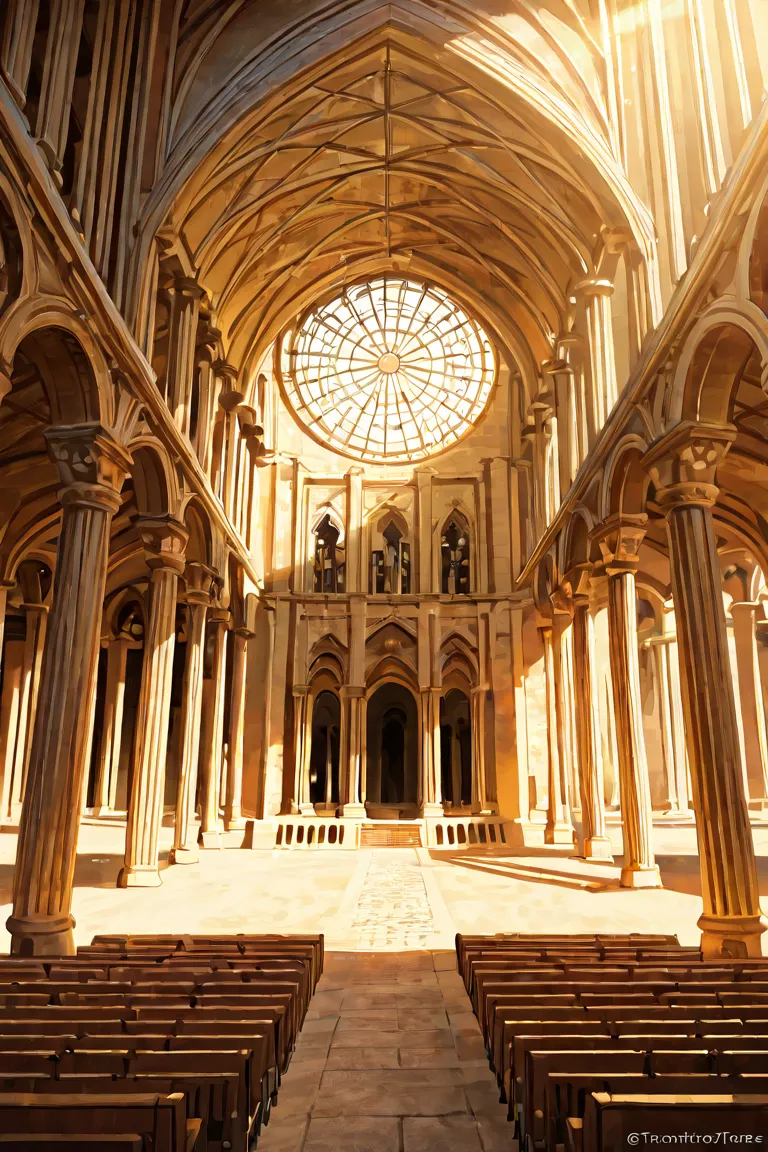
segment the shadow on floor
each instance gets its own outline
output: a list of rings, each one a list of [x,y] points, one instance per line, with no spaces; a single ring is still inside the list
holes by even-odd
[[[87,854],[77,854],[74,881],[74,887],[79,888],[97,888],[108,889],[115,888],[119,871],[125,859],[122,854],[92,852]],[[11,903],[14,865],[8,863],[0,865],[0,905]],[[159,869],[161,873],[169,867],[167,849],[160,852]]]
[[[479,871],[504,878],[595,893],[619,890],[619,882],[617,878],[596,876],[586,873],[565,872],[558,869],[549,868],[544,864],[538,865],[522,864],[516,859],[492,857],[480,857],[465,852],[456,854],[449,863],[475,871]]]

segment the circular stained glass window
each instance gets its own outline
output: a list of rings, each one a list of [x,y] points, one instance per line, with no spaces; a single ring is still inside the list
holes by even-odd
[[[302,423],[319,439],[349,456],[374,462],[398,463],[423,459],[457,442],[485,410],[495,378],[496,362],[491,342],[482,327],[440,289],[400,278],[384,277],[346,288],[336,299],[311,311],[283,342],[282,377],[288,400]]]

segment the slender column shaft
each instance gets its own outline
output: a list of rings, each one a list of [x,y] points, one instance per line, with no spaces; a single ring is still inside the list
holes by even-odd
[[[52,606],[42,667],[40,701],[35,720],[26,793],[22,810],[13,889],[13,913],[7,923],[14,955],[41,955],[74,954],[71,900],[84,779],[90,751],[101,617],[106,579],[111,521],[119,506],[118,494],[129,462],[124,452],[101,428],[93,427],[49,431],[48,442],[66,485],[59,495],[63,510],[58,542]]]
[[[473,811],[484,811],[488,808],[485,772],[485,711],[486,691],[482,686],[471,690],[471,726],[472,787],[471,802]]]
[[[203,691],[203,672],[207,609],[210,598],[198,588],[192,588],[191,578],[188,582],[188,624],[181,721],[182,731],[182,748],[176,800],[174,841],[170,857],[170,863],[195,863],[198,859],[196,837],[193,829],[197,788]]]
[[[84,0],[51,0],[49,22],[36,129],[39,145],[52,171],[58,172],[62,167],[69,128],[69,119],[79,46],[84,4]]]
[[[25,791],[38,698],[47,619],[47,608],[41,604],[25,604],[26,630],[23,661],[21,673],[19,705],[12,770],[11,807],[16,810],[22,804]]]
[[[763,807],[768,806],[768,743],[758,659],[755,617],[759,604],[744,602],[731,605],[744,742],[749,798]]]
[[[247,635],[238,629],[234,634],[230,720],[229,756],[227,778],[227,787],[224,822],[226,830],[240,830],[246,826],[242,813],[243,758],[244,729],[245,725]]]
[[[34,37],[39,5],[39,0],[8,0],[8,5],[0,65],[3,74],[19,107],[23,109],[26,102],[26,92],[31,62]]]
[[[295,749],[295,773],[294,796],[300,812],[306,815],[314,815],[314,808],[310,796],[310,767],[313,700],[308,685],[294,685]]]
[[[363,784],[364,744],[365,714],[366,708],[365,687],[343,685],[340,692],[342,713],[342,754],[344,758],[347,784],[346,798],[343,809],[343,816],[365,816]]]
[[[122,730],[127,661],[130,638],[123,634],[111,640],[108,650],[104,713],[96,776],[94,802],[94,815],[113,810],[122,741]]]
[[[224,717],[226,697],[226,653],[229,613],[218,610],[213,613],[211,628],[213,632],[210,686],[203,715],[200,754],[201,788],[201,823],[199,843],[202,848],[219,847],[219,786],[224,740]]]
[[[144,655],[134,750],[134,772],[128,814],[125,861],[118,878],[118,887],[158,886],[162,882],[159,872],[159,838],[163,815],[165,781],[179,577],[184,567],[183,554],[186,538],[182,527],[166,520],[139,522],[151,570],[148,617],[144,643]]]
[[[619,762],[619,777],[624,845],[624,863],[621,874],[621,885],[627,887],[654,887],[660,885],[659,871],[655,863],[652,846],[652,811],[647,760],[643,732],[636,626],[637,602],[634,570],[608,568],[610,662]]]
[[[433,687],[422,689],[420,714],[422,731],[422,741],[421,805],[425,815],[442,815],[442,802],[440,772],[440,701],[443,689]]]
[[[611,841],[606,834],[603,793],[604,789],[597,746],[597,733],[599,729],[598,694],[594,661],[594,623],[588,598],[574,597],[573,650],[576,691],[576,727],[583,841],[583,854],[586,859],[612,859]]]
[[[573,834],[565,802],[560,757],[560,742],[558,736],[558,726],[561,720],[558,714],[555,659],[553,644],[553,627],[548,624],[539,628],[544,651],[545,692],[547,723],[548,779],[548,795],[547,818],[545,829],[545,840],[549,843],[573,843]]]

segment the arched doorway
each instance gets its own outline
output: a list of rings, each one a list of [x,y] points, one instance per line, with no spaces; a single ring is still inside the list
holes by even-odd
[[[458,689],[451,689],[440,701],[441,749],[441,781],[443,798],[455,808],[471,804],[472,798],[472,740],[470,702],[466,693]]]
[[[325,690],[319,693],[315,700],[312,715],[312,736],[310,758],[310,799],[319,811],[333,811],[339,800],[340,702],[335,693]]]
[[[408,818],[416,815],[418,800],[418,714],[415,699],[411,692],[401,684],[389,682],[377,688],[368,702],[366,782],[367,807],[370,816],[386,818]]]

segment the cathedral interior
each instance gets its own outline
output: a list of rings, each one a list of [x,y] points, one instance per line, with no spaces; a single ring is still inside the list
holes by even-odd
[[[494,1152],[623,1148],[638,1114],[600,1094],[645,1091],[629,1062],[618,1087],[590,1080],[578,1114],[541,1080],[484,982],[500,963],[570,981],[568,956],[633,969],[654,959],[653,1011],[695,1010],[662,998],[679,962],[722,1016],[737,993],[705,980],[736,979],[755,1065],[729,1064],[728,1124],[768,1123],[768,1023],[760,1020],[768,856],[768,2],[752,0],[5,0],[0,5],[0,884],[0,1134],[9,1147],[81,1148],[146,1151],[263,1147],[264,1152]],[[263,1094],[216,1120],[162,1075],[181,1024],[154,1057],[126,1043],[147,1004],[128,998],[111,1056],[158,1095],[154,1105],[72,1106],[112,1066],[71,1014],[56,1076],[41,1088],[29,1050],[46,1052],[57,1011],[113,1012],[132,964],[226,966],[230,950],[293,1006],[273,1007],[278,1055],[250,1077]],[[681,1038],[675,1075],[652,1115],[681,1132],[680,1093],[707,1092]],[[10,1020],[41,1005],[16,1055]],[[204,982],[187,987],[187,1010],[217,999]],[[569,983],[555,999],[591,1006],[585,986]]]

